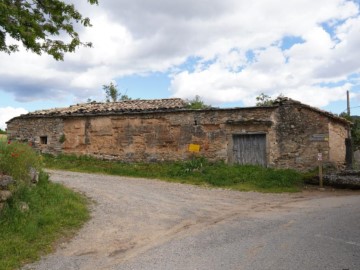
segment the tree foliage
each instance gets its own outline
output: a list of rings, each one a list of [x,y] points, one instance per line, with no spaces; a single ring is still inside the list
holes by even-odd
[[[118,91],[117,86],[111,82],[109,85],[103,85],[103,90],[105,91],[106,97],[106,102],[113,102],[131,100],[131,99],[129,96]]]
[[[359,149],[360,147],[360,117],[358,116],[352,116],[353,121],[353,125],[351,129],[351,133],[354,145],[356,149]]]
[[[204,103],[204,102],[199,95],[197,95],[191,100],[186,101],[188,102],[187,108],[190,109],[203,109],[210,108],[211,106]]]
[[[263,93],[260,94],[260,95],[256,97],[256,102],[257,100],[256,106],[260,107],[263,106],[271,106],[275,104],[277,100],[286,98],[281,92],[280,94],[277,98],[273,99],[268,95]]]
[[[10,43],[7,39],[8,36],[22,43],[25,48],[37,54],[47,53],[57,60],[63,60],[65,52],[74,52],[77,47],[81,45],[90,47],[93,45],[89,42],[83,43],[80,39],[78,34],[75,30],[73,25],[78,22],[85,27],[91,26],[90,19],[81,15],[75,8],[74,4],[68,4],[60,0],[0,0],[0,50],[9,54],[18,51],[18,45]],[[65,42],[57,38],[65,34],[70,38],[69,42]],[[97,4],[99,0],[86,0],[91,4]]]
[[[271,97],[263,93],[260,94],[260,95],[256,97],[256,102],[257,100],[256,106],[260,107],[263,106],[270,106],[274,104],[275,100],[271,99]]]
[[[339,115],[339,116],[348,120],[348,121],[352,122],[351,131],[351,136],[353,143],[355,149],[356,149],[360,148],[360,116],[351,116],[344,112]]]

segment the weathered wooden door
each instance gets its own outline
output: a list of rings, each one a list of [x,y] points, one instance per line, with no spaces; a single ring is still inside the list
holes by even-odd
[[[243,134],[239,135],[233,135],[233,148],[234,162],[240,164],[250,164],[257,165],[266,166],[266,134]]]

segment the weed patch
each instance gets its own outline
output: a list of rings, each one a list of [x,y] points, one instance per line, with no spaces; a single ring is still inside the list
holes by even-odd
[[[48,175],[44,173],[40,173],[39,182],[36,186],[22,185],[18,187],[13,196],[5,205],[4,209],[0,212],[0,270],[14,269],[19,267],[25,263],[31,262],[39,258],[43,254],[52,251],[53,243],[61,237],[70,237],[89,217],[89,213],[87,209],[87,200],[82,196],[60,185],[49,182]],[[28,205],[28,210],[24,210],[23,205]]]
[[[168,181],[227,188],[238,190],[252,190],[264,192],[293,192],[300,191],[302,184],[303,175],[293,170],[282,170],[249,165],[228,165],[222,162],[218,162],[212,163],[203,158],[195,158],[187,161],[179,162],[147,163],[128,163],[100,160],[87,156],[63,155],[55,156],[45,155],[44,160],[46,168],[68,170],[82,172],[98,173],[148,178],[155,178]]]
[[[60,185],[49,182],[48,175],[41,171],[42,167],[42,157],[38,154],[27,144],[16,142],[7,142],[7,140],[0,140],[0,174],[5,174],[11,176],[16,181],[11,187],[12,197],[5,202],[2,209],[0,209],[0,270],[14,269],[20,267],[22,264],[36,260],[41,255],[52,250],[53,243],[61,237],[69,236],[85,222],[89,217],[86,199],[78,194]],[[35,170],[39,172],[39,182],[35,185],[31,185],[31,170]]]
[[[5,134],[0,133],[0,143],[5,143],[7,140],[7,135]]]
[[[0,173],[12,176],[16,180],[19,182],[29,182],[31,176],[29,174],[30,168],[36,169],[38,171],[40,170],[42,165],[41,156],[34,151],[29,145],[23,143],[15,142],[7,142],[2,141],[0,144]]]

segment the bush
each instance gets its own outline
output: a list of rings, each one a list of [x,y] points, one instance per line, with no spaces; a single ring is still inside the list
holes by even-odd
[[[181,162],[180,165],[181,165],[180,170],[178,174],[180,175],[196,172],[202,172],[205,167],[208,163],[208,161],[203,157],[198,157],[194,156],[189,160]]]
[[[32,179],[29,173],[31,168],[32,168],[38,171],[41,169],[41,156],[34,151],[28,144],[16,142],[0,142],[0,174],[4,174],[12,176],[15,180],[20,181],[27,183]]]

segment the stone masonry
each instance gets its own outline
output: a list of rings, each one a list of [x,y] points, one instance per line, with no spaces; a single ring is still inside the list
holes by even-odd
[[[322,154],[323,161],[342,168],[345,161],[345,141],[349,124],[346,120],[296,101],[284,98],[278,100],[273,106],[223,109],[215,108],[196,110],[187,109],[185,102],[179,99],[151,100],[139,100],[111,103],[92,103],[76,105],[66,108],[40,111],[14,118],[8,122],[8,136],[12,139],[33,141],[35,148],[43,152],[56,154],[61,153],[71,153],[95,156],[99,158],[119,160],[126,162],[150,162],[187,159],[193,155],[201,155],[212,161],[219,160],[229,163],[239,163],[234,144],[236,136],[247,135],[250,139],[248,145],[241,145],[251,156],[256,143],[256,134],[261,134],[260,138],[265,138],[265,166],[284,168],[292,168],[300,170],[307,170],[316,166],[318,153]],[[190,143],[199,146],[200,150],[197,154],[189,151]]]

